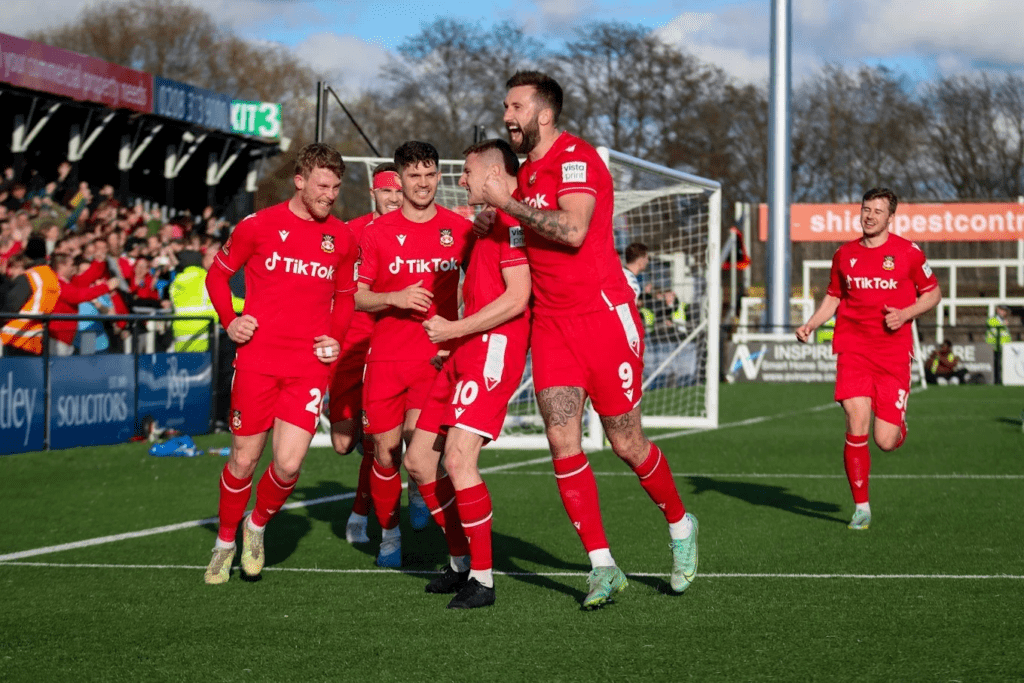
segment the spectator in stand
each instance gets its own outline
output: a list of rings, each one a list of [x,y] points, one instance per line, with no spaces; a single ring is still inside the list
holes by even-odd
[[[29,261],[27,270],[12,282],[0,310],[36,314],[47,314],[53,312],[60,294],[60,283],[57,273],[46,263],[45,241],[40,237],[33,237],[27,241],[24,254]],[[23,318],[13,318],[5,321],[0,334],[0,340],[4,348],[4,356],[42,356],[43,325],[42,321]]]
[[[23,274],[29,266],[29,258],[23,253],[18,253],[11,257],[7,262],[6,266],[0,273],[0,304],[3,304],[7,294],[16,279]]]
[[[77,329],[74,341],[74,347],[79,354],[103,353],[109,350],[110,342],[107,331],[102,321],[88,321],[82,320],[77,322]],[[111,294],[103,294],[92,300],[80,303],[78,309],[79,315],[108,315],[113,313],[113,306]],[[74,259],[78,275],[84,280],[89,277],[89,271],[99,262],[91,261],[83,255]],[[85,285],[93,285],[97,282],[92,282]]]
[[[953,353],[952,344],[946,339],[940,346],[933,350],[925,362],[925,376],[927,383],[943,385],[965,383],[968,370],[962,365],[960,359]]]
[[[56,273],[60,283],[60,290],[57,302],[52,311],[55,314],[77,314],[79,304],[110,292],[118,283],[117,278],[110,278],[105,282],[95,285],[90,284],[100,278],[104,270],[104,264],[94,261],[90,267],[80,274],[75,274],[75,264],[71,257],[65,254],[54,254],[50,265]],[[54,321],[49,324],[50,340],[50,354],[64,356],[72,355],[74,351],[74,340],[78,324],[74,321]]]
[[[63,206],[69,202],[75,190],[75,186],[74,179],[71,174],[72,166],[69,162],[65,160],[58,165],[56,178],[49,190],[49,196],[55,204]]]
[[[8,192],[6,198],[2,200],[3,205],[11,212],[16,212],[21,210],[30,201],[26,198],[27,188],[23,183],[14,183]]]

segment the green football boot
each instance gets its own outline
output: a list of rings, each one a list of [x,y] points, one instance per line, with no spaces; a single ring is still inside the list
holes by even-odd
[[[692,523],[692,531],[689,537],[685,539],[674,539],[669,543],[673,556],[673,563],[670,581],[671,589],[678,593],[684,592],[694,580],[698,565],[698,549],[697,545],[698,529],[698,521],[694,515],[687,513],[686,515]]]
[[[583,608],[588,610],[598,608],[611,601],[613,596],[626,588],[628,584],[625,574],[616,566],[601,566],[593,569],[587,579],[590,590],[583,603]]]

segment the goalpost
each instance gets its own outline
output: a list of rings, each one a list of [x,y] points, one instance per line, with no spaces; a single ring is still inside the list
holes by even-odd
[[[620,256],[631,242],[642,242],[649,248],[650,266],[640,277],[646,291],[641,300],[641,312],[646,324],[642,411],[643,425],[653,428],[704,428],[718,425],[719,339],[721,305],[720,266],[721,184],[604,148],[597,149],[610,168],[615,187],[614,238]],[[548,449],[532,385],[531,359],[512,399],[498,447],[513,449]],[[463,168],[463,160],[441,160],[437,203],[471,218],[474,210],[466,204],[466,191],[457,184]],[[584,420],[584,449],[600,450],[605,440],[598,417],[589,404]],[[369,182],[374,167],[391,159],[347,156],[346,163],[356,167],[362,165]],[[316,434],[313,445],[330,445],[329,434]]]

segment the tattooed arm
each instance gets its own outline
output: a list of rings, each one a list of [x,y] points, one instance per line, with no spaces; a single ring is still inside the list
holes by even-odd
[[[536,233],[552,241],[574,247],[581,246],[587,234],[596,203],[596,197],[585,193],[573,193],[564,195],[558,198],[558,209],[552,210],[536,209],[527,204],[512,198],[504,184],[499,182],[498,178],[488,178],[484,185],[483,193],[485,201],[492,206],[499,208],[520,221],[521,225],[528,227]]]

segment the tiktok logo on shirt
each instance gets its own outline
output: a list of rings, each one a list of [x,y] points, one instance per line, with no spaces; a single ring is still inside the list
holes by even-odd
[[[407,272],[411,274],[438,272],[446,272],[459,269],[459,263],[455,258],[441,259],[443,258],[421,259],[405,259],[396,256],[394,260],[388,267],[390,273],[396,275],[402,272]]]
[[[549,205],[545,194],[539,194],[534,196],[525,198],[526,203],[532,207],[538,209],[547,209]]]
[[[847,289],[880,290],[893,290],[897,288],[898,284],[897,279],[876,277],[857,277],[846,275]]]
[[[306,261],[296,258],[282,257],[275,251],[272,256],[265,260],[265,266],[268,271],[274,271],[278,266],[280,262],[284,262],[284,268],[285,272],[319,278],[333,281],[335,272],[334,266],[327,266],[315,261]]]

